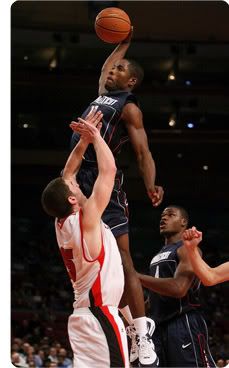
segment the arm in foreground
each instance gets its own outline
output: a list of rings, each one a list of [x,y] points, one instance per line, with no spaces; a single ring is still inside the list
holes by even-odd
[[[64,179],[70,179],[75,178],[76,175],[81,165],[83,156],[90,142],[91,138],[88,131],[84,131],[84,134],[82,134],[78,143],[73,149],[70,154],[68,158],[63,171],[63,175],[62,175]],[[93,108],[91,110],[85,119],[86,119],[84,122],[95,126],[96,127],[100,122],[103,116],[101,112],[99,111],[96,112]],[[83,124],[79,122],[84,120],[80,119],[79,120],[78,122],[71,122],[70,127],[71,127],[73,131],[77,131],[78,127]]]
[[[88,199],[83,209],[83,221],[85,230],[89,230],[94,228],[100,221],[102,215],[110,200],[110,198],[114,185],[114,181],[116,173],[116,166],[115,162],[114,157],[110,149],[100,134],[100,131],[92,125],[91,125],[84,121],[84,126],[78,125],[78,132],[82,135],[86,134],[86,132],[90,131],[91,141],[89,142],[93,144],[96,153],[98,165],[98,175],[93,187],[92,194]],[[82,119],[79,120],[83,121]]]
[[[194,275],[192,267],[187,255],[186,249],[182,246],[178,251],[178,254],[180,261],[177,268],[173,278],[160,278],[160,269],[159,272],[159,277],[155,277],[147,275],[139,274],[138,275],[143,287],[145,287],[155,292],[164,296],[167,296],[175,298],[181,298],[185,296],[191,286],[194,279]]]
[[[198,250],[198,245],[202,239],[202,232],[200,232],[194,227],[191,229],[189,229],[184,232],[183,237],[184,244],[187,250],[189,258],[195,273],[201,281],[205,286],[212,286],[225,281],[229,281],[229,262],[226,262],[212,269],[201,257]]]

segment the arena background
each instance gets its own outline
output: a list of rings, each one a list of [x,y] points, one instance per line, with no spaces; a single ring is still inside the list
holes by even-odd
[[[67,318],[72,309],[73,296],[68,278],[57,248],[52,220],[43,213],[40,203],[40,196],[43,188],[50,179],[59,175],[69,151],[71,132],[68,126],[69,122],[80,115],[89,101],[96,97],[98,79],[102,63],[115,46],[101,42],[96,36],[93,27],[95,17],[100,10],[109,6],[118,6],[128,13],[134,26],[134,36],[127,56],[138,61],[145,69],[145,77],[142,85],[137,92],[144,115],[144,122],[153,156],[157,166],[157,183],[164,186],[165,192],[164,202],[158,209],[154,209],[147,198],[142,180],[139,175],[133,152],[127,144],[118,160],[125,173],[130,212],[131,249],[136,269],[147,271],[149,261],[161,246],[158,226],[161,210],[169,203],[181,205],[187,209],[191,219],[190,224],[198,227],[204,234],[203,249],[204,257],[210,265],[214,266],[228,259],[229,231],[229,176],[228,171],[229,151],[229,7],[224,1],[160,1],[88,1],[17,1],[11,7],[11,105],[12,109],[11,164],[12,241],[11,254],[12,345],[13,351],[19,351],[24,360],[29,356],[29,366],[34,367],[34,353],[22,344],[27,342],[35,348],[35,354],[40,347],[48,357],[51,346],[60,344],[69,350],[66,326]],[[224,284],[203,290],[203,301],[210,334],[210,345],[215,360],[229,358],[228,306],[227,302],[228,284]],[[15,344],[15,338],[23,339],[17,342],[18,348]],[[45,366],[50,366],[46,358]]]

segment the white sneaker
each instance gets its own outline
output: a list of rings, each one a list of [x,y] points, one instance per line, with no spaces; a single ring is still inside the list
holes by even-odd
[[[135,363],[133,362],[138,361],[138,348],[136,336],[136,331],[134,325],[131,325],[126,328],[126,331],[128,337],[129,337],[131,341],[130,356],[129,358],[130,362],[131,363]]]
[[[154,345],[152,340],[149,334],[141,336],[137,335],[138,355],[139,361],[139,365],[142,366],[158,366],[159,362],[159,360],[156,354]]]
[[[146,321],[147,325],[148,333],[150,336],[150,338],[153,334],[155,330],[155,323],[153,319],[146,317]]]

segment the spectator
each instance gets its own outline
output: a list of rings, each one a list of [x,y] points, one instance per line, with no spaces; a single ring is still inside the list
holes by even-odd
[[[225,367],[225,361],[221,358],[217,360],[216,364],[218,368]]]
[[[36,367],[40,368],[38,367],[43,367],[44,363],[45,355],[43,350],[39,349],[37,353],[36,355],[35,353],[34,359],[36,366]]]
[[[28,366],[24,358],[17,352],[12,352],[11,357],[12,364],[17,367],[20,367],[27,368]]]
[[[58,366],[62,368],[68,368],[72,367],[72,362],[67,356],[67,352],[65,348],[61,348],[59,351],[58,358],[59,363]]]
[[[57,350],[55,347],[51,347],[49,352],[48,359],[52,362],[58,363]]]

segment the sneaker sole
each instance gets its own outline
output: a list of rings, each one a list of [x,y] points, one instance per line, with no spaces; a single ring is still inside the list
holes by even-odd
[[[153,363],[149,364],[145,365],[147,364],[143,364],[139,362],[138,368],[139,367],[158,367],[159,363],[159,361],[158,356],[157,358]]]

